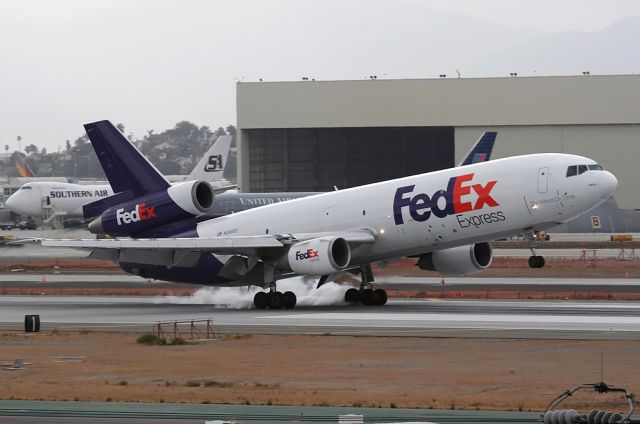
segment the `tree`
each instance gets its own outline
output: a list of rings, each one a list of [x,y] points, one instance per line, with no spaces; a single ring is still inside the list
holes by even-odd
[[[66,149],[67,153],[70,153],[72,147],[69,139],[67,139],[66,142]]]
[[[24,147],[24,152],[28,155],[30,155],[38,152],[39,151],[38,147],[34,144],[31,144]]]
[[[232,136],[231,148],[232,147],[236,147],[236,132],[237,134],[236,128],[235,126],[230,124],[230,125],[227,126],[226,130],[228,134]]]
[[[47,149],[44,147],[43,147],[40,152],[41,155],[46,155],[47,153]]]

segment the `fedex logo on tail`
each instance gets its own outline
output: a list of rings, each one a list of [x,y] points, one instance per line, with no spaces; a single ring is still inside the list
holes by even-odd
[[[411,218],[419,222],[427,221],[432,214],[440,219],[450,215],[474,211],[486,207],[495,207],[500,206],[490,194],[498,181],[490,181],[485,184],[472,184],[474,173],[454,177],[450,179],[446,190],[439,190],[431,196],[424,193],[419,193],[412,196],[415,185],[404,186],[397,189],[395,195],[393,205],[394,220],[396,225],[404,224],[403,209],[408,208]]]
[[[140,203],[135,206],[134,210],[125,212],[124,208],[121,208],[116,211],[116,220],[119,227],[122,223],[127,224],[134,222],[142,221],[150,219],[156,217],[155,210],[154,206],[150,207],[146,207],[145,203]]]

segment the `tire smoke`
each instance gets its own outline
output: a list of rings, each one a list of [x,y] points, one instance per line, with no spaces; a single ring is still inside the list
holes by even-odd
[[[255,286],[249,287],[203,287],[199,289],[191,296],[179,297],[172,296],[159,298],[157,303],[194,304],[202,304],[211,305],[215,308],[232,309],[253,309],[253,296],[262,289]],[[344,294],[350,285],[340,285],[334,282],[327,283],[316,290],[317,279],[305,277],[293,277],[278,281],[277,290],[281,292],[290,291],[295,292],[297,299],[296,307],[305,306],[318,306],[345,305]]]

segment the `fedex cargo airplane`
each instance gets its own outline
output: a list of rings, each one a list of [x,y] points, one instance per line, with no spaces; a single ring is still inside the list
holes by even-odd
[[[89,185],[59,182],[38,181],[26,183],[5,201],[5,207],[20,215],[32,217],[43,217],[44,207],[51,208],[53,215],[60,215],[70,218],[83,218],[83,205],[114,195],[111,185],[105,184],[95,184]],[[229,182],[223,179],[223,172],[232,138],[228,135],[224,135],[217,138],[203,157],[188,176],[172,176],[171,182],[200,179],[213,182],[216,189],[232,187]]]
[[[92,251],[90,257],[116,261],[127,272],[149,278],[213,286],[234,286],[255,285],[269,290],[258,292],[253,299],[256,308],[293,308],[297,302],[294,292],[277,292],[277,280],[297,275],[320,277],[318,286],[344,272],[360,273],[362,280],[360,290],[352,288],[345,293],[345,302],[381,306],[388,299],[383,289],[374,290],[370,263],[406,256],[419,258],[417,264],[421,269],[438,271],[444,275],[467,275],[486,269],[492,262],[491,240],[552,227],[581,215],[605,201],[617,188],[615,175],[603,170],[594,160],[581,156],[555,153],[526,155],[484,162],[286,201],[200,222],[196,218],[207,213],[214,204],[215,192],[207,182],[191,181],[172,186],[108,120],[84,125],[87,133],[116,194],[100,201],[100,205],[87,205],[85,209],[101,207],[103,211],[88,227],[92,231],[118,237],[110,240],[43,240],[42,245],[88,249]],[[570,173],[574,166],[586,166],[588,171],[575,175]]]

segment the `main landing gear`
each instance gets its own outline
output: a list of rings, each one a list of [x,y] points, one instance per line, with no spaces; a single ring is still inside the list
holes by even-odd
[[[370,264],[360,267],[361,281],[360,289],[352,288],[348,289],[345,294],[345,299],[346,303],[354,305],[360,303],[366,306],[381,306],[386,304],[388,298],[385,290],[381,289],[373,289],[371,282],[374,282],[373,273]]]
[[[269,292],[259,292],[254,295],[254,306],[258,309],[263,309],[267,308],[274,309],[292,309],[295,307],[297,300],[296,296],[292,291],[287,291],[283,293],[276,291],[276,287],[273,283],[270,287]]]
[[[537,238],[535,232],[530,232],[528,235],[529,239],[530,249],[533,255],[529,257],[528,263],[531,268],[540,268],[544,267],[545,263],[545,257],[537,255],[536,251],[537,245]]]

